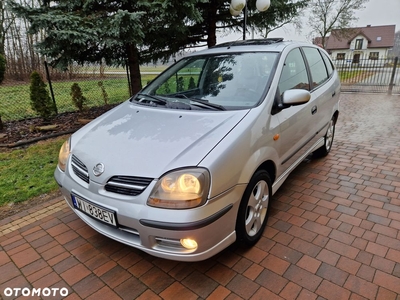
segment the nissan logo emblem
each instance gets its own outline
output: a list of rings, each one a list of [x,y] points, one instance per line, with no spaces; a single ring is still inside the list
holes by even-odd
[[[103,163],[99,163],[95,165],[93,169],[93,173],[95,176],[99,176],[104,173],[105,167]]]

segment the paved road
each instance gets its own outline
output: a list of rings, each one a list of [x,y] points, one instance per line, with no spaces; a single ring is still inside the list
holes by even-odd
[[[14,298],[15,288],[26,294],[36,291],[56,293],[56,296],[43,298],[59,299],[67,293],[66,299],[291,299],[365,299],[400,300],[400,96],[341,94],[341,109],[333,150],[326,159],[308,159],[295,170],[275,196],[268,225],[262,238],[255,247],[248,249],[233,246],[211,259],[196,263],[182,263],[156,258],[102,236],[87,226],[58,198],[19,215],[0,221],[0,293],[4,299]]]

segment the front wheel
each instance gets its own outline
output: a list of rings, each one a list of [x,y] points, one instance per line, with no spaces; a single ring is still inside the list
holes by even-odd
[[[314,155],[318,157],[323,157],[327,155],[331,150],[334,138],[335,130],[335,120],[336,119],[332,118],[329,123],[327,131],[324,137],[324,145],[314,151]]]
[[[255,173],[249,183],[245,191],[240,204],[236,225],[236,232],[238,241],[250,246],[254,245],[261,237],[267,223],[269,203],[272,195],[271,188],[271,181],[268,172],[261,170]]]

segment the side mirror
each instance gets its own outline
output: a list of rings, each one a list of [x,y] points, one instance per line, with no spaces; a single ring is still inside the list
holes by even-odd
[[[292,90],[287,90],[283,93],[282,98],[282,106],[287,107],[295,105],[300,105],[306,103],[310,100],[311,96],[310,92],[306,90],[300,89],[290,89]]]

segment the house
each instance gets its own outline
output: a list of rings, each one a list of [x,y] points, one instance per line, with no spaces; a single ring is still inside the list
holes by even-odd
[[[372,61],[377,61],[387,58],[389,51],[393,48],[395,39],[395,25],[375,26],[367,25],[369,26],[363,27],[352,28],[341,30],[332,30],[331,34],[327,40],[325,48],[334,60],[338,63],[342,62],[348,64],[356,64],[363,65],[365,61],[368,65]]]

